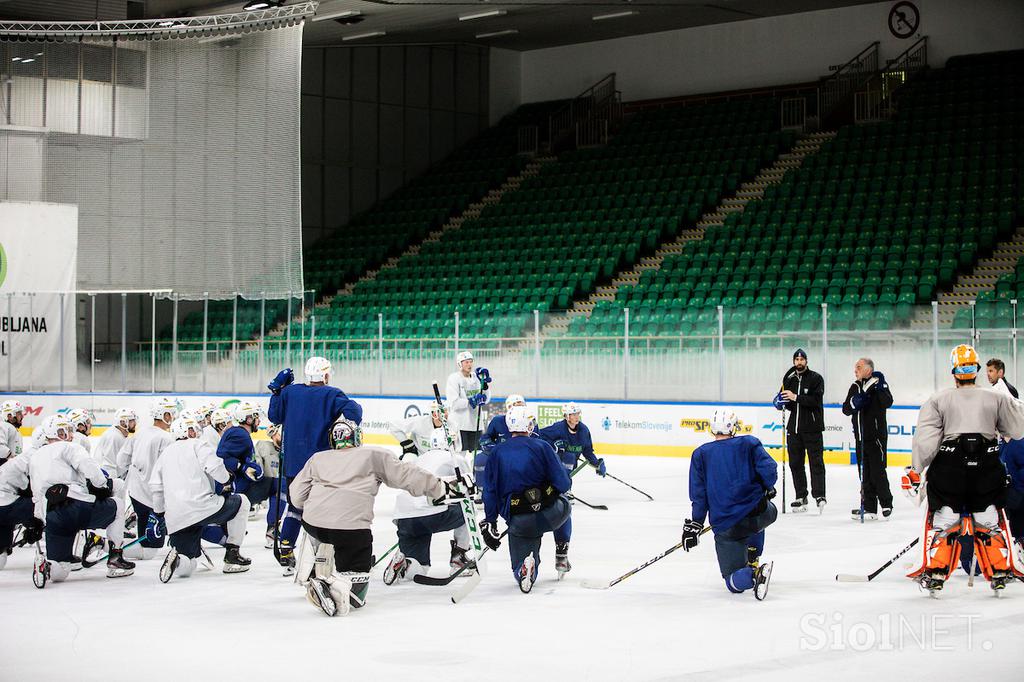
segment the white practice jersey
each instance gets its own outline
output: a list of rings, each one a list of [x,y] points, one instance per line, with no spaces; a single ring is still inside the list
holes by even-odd
[[[254,442],[255,459],[260,465],[266,477],[274,478],[278,478],[280,474],[280,451],[270,439],[265,440],[261,439]]]
[[[225,483],[231,478],[222,461],[202,439],[184,439],[170,443],[155,463],[148,487],[152,492],[154,510],[165,513],[165,520],[169,534],[193,525],[212,515],[222,508],[225,498],[215,493],[214,482]]]
[[[23,449],[23,439],[18,429],[5,420],[0,422],[0,461],[21,454]]]
[[[0,468],[0,508],[14,503],[20,496],[18,491],[30,490],[29,475],[29,470],[31,458],[31,453],[26,453],[22,456],[15,457]]]
[[[217,450],[221,436],[212,426],[208,425],[203,428],[201,437],[211,448],[215,452]]]
[[[129,496],[148,506],[152,506],[152,496],[149,486],[149,481],[156,463],[165,448],[173,442],[169,433],[155,426],[146,426],[139,430],[133,438],[127,439],[118,454],[117,462],[119,470],[127,471],[126,478]]]
[[[436,429],[434,425],[432,416],[428,413],[407,419],[393,422],[389,425],[389,433],[400,442],[410,438],[417,449],[418,454],[422,455],[430,450],[432,437]],[[457,450],[461,450],[459,429],[451,425],[454,430],[453,436]]]
[[[116,427],[109,427],[99,439],[92,453],[98,464],[106,471],[109,476],[124,479],[126,472],[118,467],[118,454],[128,438]]]
[[[29,475],[31,482],[35,516],[40,519],[46,519],[46,492],[52,485],[63,484],[68,486],[68,498],[88,502],[95,502],[95,496],[88,492],[87,481],[91,481],[94,487],[104,487],[107,480],[99,466],[86,450],[76,443],[63,441],[56,441],[43,446],[31,455]]]
[[[478,423],[477,414],[479,408],[470,408],[468,400],[480,392],[480,382],[471,371],[470,377],[465,377],[460,370],[449,375],[446,385],[446,397],[449,416],[449,423],[455,430],[470,431],[478,431],[486,424]]]
[[[91,443],[88,436],[77,431],[75,431],[73,435],[73,442],[78,445],[79,445],[88,452],[91,452]]]
[[[415,497],[403,490],[398,492],[395,503],[394,519],[423,517],[447,512],[447,505],[434,506],[429,498],[422,496]],[[448,450],[429,450],[419,456],[415,461],[416,466],[440,478],[445,477],[454,477],[456,461]]]

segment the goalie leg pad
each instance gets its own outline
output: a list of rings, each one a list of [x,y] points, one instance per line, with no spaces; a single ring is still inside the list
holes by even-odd
[[[1012,539],[1009,533],[1005,513],[990,505],[984,512],[974,513],[974,548],[981,571],[987,580],[991,581],[994,575],[1010,573],[1023,578],[1024,574],[1017,562]]]
[[[303,531],[299,536],[295,553],[295,573],[294,582],[304,587],[308,585],[310,578],[314,577],[314,571],[319,548],[325,545]]]
[[[926,574],[947,579],[958,564],[960,549],[959,536],[963,530],[960,516],[949,507],[942,507],[927,515],[921,544],[923,548],[918,567],[906,576],[916,579]]]

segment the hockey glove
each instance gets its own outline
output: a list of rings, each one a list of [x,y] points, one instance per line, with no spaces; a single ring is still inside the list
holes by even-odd
[[[778,410],[784,410],[787,402],[782,396],[781,392],[774,397],[773,402],[774,407]]]
[[[398,459],[403,459],[405,455],[417,455],[418,451],[413,440],[407,439],[400,443],[402,448],[402,452]]]
[[[483,404],[487,401],[487,396],[484,392],[480,392],[470,397],[468,401],[470,408],[474,408],[478,407]]]
[[[687,518],[683,526],[682,541],[683,549],[688,552],[699,544],[699,538],[700,534],[703,529],[703,524],[697,522]]]
[[[167,531],[166,524],[164,518],[164,514],[155,512],[151,512],[148,518],[145,531],[145,537],[148,542],[155,544],[159,544]]]
[[[488,548],[492,551],[497,551],[500,547],[501,544],[499,535],[497,531],[496,523],[492,521],[485,521],[480,528],[483,539]]]
[[[480,367],[475,370],[475,374],[481,385],[481,391],[487,391],[489,383],[491,383],[492,379],[487,368]]]
[[[263,478],[264,473],[260,464],[254,461],[249,461],[245,463],[243,471],[246,477],[253,481],[257,481]]]
[[[101,501],[110,498],[113,492],[113,480],[107,477],[105,485],[99,487],[95,486],[88,479],[86,482],[89,493],[95,496],[97,501]]]
[[[907,496],[913,499],[918,497],[921,483],[921,476],[911,467],[906,467],[903,475],[901,478],[901,488]]]
[[[287,368],[280,371],[272,381],[268,385],[268,389],[275,395],[279,395],[281,390],[285,387],[291,384],[294,380],[294,374],[291,368]]]
[[[883,373],[878,371],[874,371],[871,376],[878,380],[876,382],[883,385],[887,382]]]
[[[856,393],[851,398],[851,404],[854,410],[860,411],[869,404],[870,400],[870,395],[867,393]]]
[[[234,492],[234,479],[230,478],[228,482],[221,485],[221,489],[219,494],[225,497],[230,497]]]
[[[770,487],[765,491],[764,495],[765,499],[770,500],[776,497],[777,492],[775,487]]]
[[[593,466],[596,468],[596,473],[602,477],[606,476],[607,472],[605,463],[603,458],[599,458]]]
[[[26,523],[21,542],[24,545],[30,545],[39,542],[43,537],[45,525],[42,520],[33,517],[30,521]]]

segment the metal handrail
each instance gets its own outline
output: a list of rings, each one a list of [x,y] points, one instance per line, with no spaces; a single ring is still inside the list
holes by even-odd
[[[876,50],[881,43],[878,41],[874,41],[855,56],[839,67],[829,76],[822,81],[823,84],[832,79],[837,78],[845,71],[861,61],[862,56],[869,51]]]
[[[857,88],[871,78],[878,69],[878,52],[879,42],[875,41],[868,46],[830,75],[822,80],[817,90],[818,110],[819,117],[824,117],[830,114]]]

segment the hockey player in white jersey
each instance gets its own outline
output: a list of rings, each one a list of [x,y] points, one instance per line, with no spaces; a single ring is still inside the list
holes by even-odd
[[[118,469],[127,471],[128,494],[135,512],[137,537],[143,538],[153,502],[149,481],[155,465],[165,448],[173,442],[169,432],[170,425],[178,414],[178,402],[171,398],[163,397],[156,400],[151,411],[153,420],[152,425],[144,427],[132,438],[127,440],[117,456]],[[128,548],[130,558],[149,560],[154,557],[157,549],[164,545],[164,538],[155,539],[145,538],[138,544]]]
[[[475,453],[479,448],[481,422],[480,407],[490,401],[488,390],[491,379],[489,372],[486,368],[477,368],[474,372],[474,357],[469,351],[462,351],[457,356],[458,370],[449,375],[446,384],[446,397],[449,414],[449,424],[459,432],[462,452]]]
[[[68,412],[67,418],[75,430],[73,442],[83,447],[87,452],[91,452],[92,447],[89,439],[93,425],[93,418],[91,412],[83,408],[75,408]]]
[[[19,430],[22,425],[24,416],[24,409],[21,403],[15,400],[8,400],[0,404],[0,467],[4,464],[7,460],[20,454],[23,449],[23,439]]]
[[[434,400],[431,405],[429,414],[423,414],[390,423],[389,432],[399,443],[402,449],[399,459],[403,459],[407,455],[420,456],[431,449],[432,438],[436,429],[441,428],[441,412],[444,408]],[[456,450],[461,450],[458,440],[458,433],[456,433]]]
[[[416,574],[426,574],[430,567],[430,545],[434,534],[454,530],[454,539],[450,541],[450,555],[449,566],[452,572],[459,570],[469,562],[470,537],[461,508],[457,505],[445,507],[434,505],[433,501],[424,496],[414,496],[402,490],[396,497],[393,521],[396,525],[399,543],[398,551],[390,560],[382,578],[387,586],[398,580],[411,580]],[[413,461],[419,468],[440,478],[456,477],[457,460],[452,455],[443,429],[435,429],[431,436],[429,449]]]
[[[48,577],[56,582],[66,579],[70,572],[74,539],[79,531],[105,527],[108,547],[107,576],[113,578],[132,575],[135,565],[123,558],[121,548],[124,530],[120,488],[124,483],[107,477],[85,449],[73,442],[73,428],[63,415],[54,415],[44,420],[42,427],[48,443],[31,454],[29,472],[35,517],[45,522],[46,565],[44,569]]]
[[[0,569],[4,568],[8,555],[12,552],[14,544],[14,530],[17,525],[22,525],[25,529],[20,542],[23,545],[33,545],[43,537],[43,521],[35,518],[33,512],[32,494],[29,477],[30,452],[13,458],[4,466],[0,468]]]
[[[252,560],[240,555],[239,548],[244,537],[249,505],[245,496],[230,492],[231,475],[224,467],[223,462],[202,440],[198,421],[190,417],[178,417],[171,426],[171,436],[175,439],[164,451],[155,464],[150,482],[154,509],[147,525],[147,539],[162,541],[168,531],[171,548],[164,560],[159,573],[160,580],[166,584],[176,573],[180,578],[190,576],[201,553],[201,535],[206,526],[225,527],[227,535],[223,573],[235,573],[248,571]],[[213,480],[225,486],[221,495],[215,492]]]
[[[233,423],[232,416],[229,411],[221,408],[214,408],[210,413],[207,424],[203,427],[201,438],[216,452],[219,445],[221,436]]]
[[[100,465],[110,476],[125,479],[126,472],[118,467],[117,456],[129,436],[135,433],[138,419],[137,414],[130,408],[121,408],[116,411],[113,424],[100,437],[93,452],[94,457]]]

